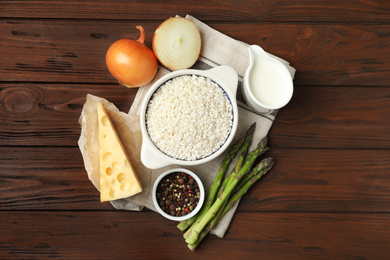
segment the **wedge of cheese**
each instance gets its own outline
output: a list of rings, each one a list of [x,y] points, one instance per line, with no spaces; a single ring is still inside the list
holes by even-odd
[[[134,168],[113,125],[111,120],[106,111],[102,103],[98,102],[97,105],[99,125],[99,137],[100,181],[100,196],[101,202],[110,201],[132,196],[142,191],[142,187]]]

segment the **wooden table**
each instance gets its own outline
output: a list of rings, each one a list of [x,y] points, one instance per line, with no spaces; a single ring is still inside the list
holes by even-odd
[[[2,0],[0,4],[0,85],[0,259],[36,259],[53,258],[78,259],[386,259],[390,256],[390,2],[378,0],[313,1],[299,0],[197,1],[93,1],[83,0],[18,1]],[[277,163],[269,174],[244,196],[224,238],[209,235],[194,253],[189,251],[176,224],[149,210],[134,212],[116,210],[108,203],[100,203],[98,192],[88,179],[77,143],[80,133],[79,116],[88,93],[109,99],[122,111],[128,111],[138,90],[127,89],[118,85],[105,66],[105,53],[111,43],[120,38],[139,39],[135,25],[142,25],[146,31],[146,42],[149,47],[155,28],[170,16],[190,14],[223,33],[243,42],[260,45],[267,51],[287,60],[297,69],[294,96],[291,102],[279,112],[269,134],[271,150],[268,154],[275,157]]]

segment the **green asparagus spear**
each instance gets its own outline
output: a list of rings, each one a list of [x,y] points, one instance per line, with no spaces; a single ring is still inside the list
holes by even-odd
[[[218,189],[220,185],[222,179],[226,172],[228,167],[238,151],[241,147],[245,139],[245,137],[243,137],[230,147],[223,161],[221,162],[220,167],[207,195],[206,201],[204,206],[198,214],[187,220],[181,222],[176,226],[182,231],[184,231],[194,223],[198,217],[205,213],[202,213],[208,211],[203,209],[208,205],[212,206],[211,205],[214,200],[216,192]]]
[[[244,184],[249,180],[255,175],[260,173],[262,170],[266,169],[269,165],[269,164],[273,163],[273,158],[271,157],[264,159],[254,167],[252,169],[249,173],[242,177],[240,181],[235,188],[233,192],[233,193],[239,190],[243,184]],[[269,149],[267,146],[264,150],[264,152]]]
[[[227,201],[225,201],[221,208],[216,215],[210,222],[202,231],[199,235],[199,236],[197,240],[194,244],[187,244],[188,248],[192,251],[194,251],[196,248],[207,234],[212,230],[223,216],[221,215],[223,211],[223,209],[226,205]]]
[[[211,186],[210,187],[206,202],[205,201],[206,205],[211,206],[214,201],[216,195],[219,188],[221,184],[221,182],[226,172],[229,165],[234,158],[236,154],[240,148],[246,145],[248,139],[252,139],[256,124],[255,122],[247,131],[245,137],[244,137],[235,145],[233,147],[226,156],[225,160],[221,162],[221,166]]]
[[[214,202],[215,196],[219,197],[228,183],[230,179],[230,177],[234,175],[241,167],[247,154],[248,149],[251,142],[253,138],[254,130],[255,132],[256,123],[253,123],[247,131],[244,138],[240,154],[235,166],[230,174],[224,179],[222,185],[221,183],[223,175],[216,176],[217,183],[214,179],[214,182],[210,189],[209,197],[206,201],[205,205],[202,207],[201,212],[197,215],[197,219],[195,223],[199,222],[203,217]],[[194,225],[193,225],[184,233],[183,238],[187,238],[191,232]]]
[[[213,203],[216,195],[219,190],[220,185],[229,165],[234,158],[239,149],[246,151],[249,144],[253,138],[253,135],[256,127],[256,123],[253,123],[246,132],[245,136],[242,138],[235,144],[230,148],[225,158],[221,163],[219,170],[209,190],[205,203],[202,208],[200,212],[196,215],[183,224],[179,223],[178,228],[183,231],[187,229],[190,225],[191,227],[182,237],[187,238],[191,232],[192,226],[191,226],[194,222],[198,222],[206,213]],[[242,163],[238,166],[236,162],[236,168],[241,168]]]
[[[266,158],[255,167],[253,168],[258,170],[252,171],[253,173],[252,177],[243,184],[240,189],[235,192],[224,204],[218,212],[216,216],[210,222],[202,231],[199,235],[198,240],[192,245],[188,244],[189,250],[194,251],[195,249],[203,239],[215,226],[222,218],[234,205],[249,189],[253,184],[263,176],[271,169],[274,164],[273,158]],[[262,166],[266,163],[266,167]]]
[[[218,191],[217,192],[217,197],[219,197],[222,193],[230,181],[233,175],[234,176],[240,169],[244,161],[246,153],[247,153],[248,147],[243,147],[242,151],[241,151],[240,155],[237,160],[235,167],[231,170],[230,174],[223,179],[222,183],[219,187]]]
[[[266,147],[267,139],[268,138],[264,138],[258,145],[255,150],[248,154],[248,159],[244,163],[241,169],[237,173],[232,176],[230,181],[223,192],[215,201],[211,207],[204,216],[199,222],[195,222],[190,235],[187,237],[186,242],[189,244],[193,244],[197,241],[199,234],[213,218],[218,212],[222,205],[223,205],[224,201],[228,199],[235,187],[242,177],[244,175],[249,172],[253,164],[257,157],[261,154],[262,150]]]
[[[254,123],[248,130],[246,133],[246,136],[239,156],[237,160],[236,164],[231,173],[227,176],[225,178],[222,182],[222,183],[219,187],[217,194],[217,197],[219,197],[229,182],[230,181],[230,177],[237,173],[240,168],[241,168],[247,154],[250,145],[253,138],[253,135],[255,128],[256,123]],[[214,202],[214,198],[211,203]]]
[[[259,165],[262,164],[267,163],[267,164],[264,169],[259,170],[257,174],[255,174],[238,189],[229,199],[227,203],[225,208],[223,209],[222,216],[226,214],[241,197],[249,190],[252,185],[269,171],[273,166],[275,162],[274,162],[273,158],[268,158],[259,163]]]

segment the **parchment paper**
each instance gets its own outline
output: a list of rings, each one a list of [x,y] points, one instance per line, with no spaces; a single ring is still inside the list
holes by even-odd
[[[81,133],[78,144],[83,157],[86,170],[89,178],[95,187],[100,191],[99,152],[99,131],[97,111],[97,101],[102,102],[107,112],[113,123],[116,130],[133,165],[143,187],[143,192],[126,199],[122,199],[110,202],[115,208],[120,209],[142,210],[148,197],[150,189],[151,171],[143,165],[140,159],[140,155],[142,139],[139,121],[139,116],[127,114],[118,110],[115,105],[102,98],[88,94],[79,120],[81,127]]]

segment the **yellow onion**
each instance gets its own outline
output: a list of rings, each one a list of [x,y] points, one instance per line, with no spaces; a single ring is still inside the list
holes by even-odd
[[[144,43],[145,37],[145,33],[142,26],[135,26],[140,32],[140,37],[138,40],[126,39],[121,39],[113,43],[109,48],[106,54],[106,65],[112,76],[118,80],[120,84],[130,88],[143,86],[152,81],[157,71],[158,67],[157,59],[152,50],[147,47]]]

